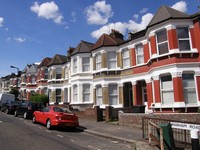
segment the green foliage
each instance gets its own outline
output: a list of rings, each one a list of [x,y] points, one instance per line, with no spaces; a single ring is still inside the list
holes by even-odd
[[[34,94],[30,97],[30,101],[35,102],[40,102],[44,104],[44,105],[49,102],[48,96],[44,94]]]
[[[15,99],[17,99],[19,94],[19,92],[17,88],[16,87],[12,87],[9,93],[15,95]]]

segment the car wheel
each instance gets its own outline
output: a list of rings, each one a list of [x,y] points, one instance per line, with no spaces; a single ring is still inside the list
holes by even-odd
[[[49,118],[46,123],[46,127],[49,131],[52,127],[51,126],[51,122]]]
[[[16,110],[14,113],[15,118],[16,117],[18,116],[18,115]]]
[[[26,111],[23,116],[25,120],[26,119],[28,118],[28,115]]]
[[[6,109],[5,113],[8,114],[9,113],[9,109]]]
[[[32,119],[32,121],[35,125],[36,122],[36,119],[35,114]]]

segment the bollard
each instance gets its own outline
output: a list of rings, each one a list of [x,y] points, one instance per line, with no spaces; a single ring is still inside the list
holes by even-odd
[[[190,132],[191,136],[192,150],[199,150],[200,149],[199,144],[198,134],[198,130],[191,130]]]

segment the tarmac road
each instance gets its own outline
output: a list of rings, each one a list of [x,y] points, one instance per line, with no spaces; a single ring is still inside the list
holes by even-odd
[[[73,131],[64,129],[52,130],[47,130],[46,127],[39,124],[32,124],[32,120],[24,120],[23,118],[17,117],[17,118],[12,115],[8,115],[4,113],[0,112],[0,149],[3,150],[130,150],[134,146],[130,143],[125,143],[115,140],[100,137],[92,135],[76,130]]]

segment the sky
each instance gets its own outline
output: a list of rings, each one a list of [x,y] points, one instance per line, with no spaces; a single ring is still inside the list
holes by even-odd
[[[190,15],[199,12],[198,6],[200,6],[200,0],[140,0],[142,1],[134,0],[0,0],[0,77],[3,77],[12,73],[17,73],[17,69],[13,68],[10,68],[11,65],[23,70],[27,64],[31,64],[42,61],[45,57],[49,57],[53,58],[55,54],[66,55],[69,47],[76,47],[80,42],[82,40],[95,43],[100,36],[104,33],[110,34],[111,28],[120,31],[126,39],[129,32],[133,32],[145,29],[148,24],[156,13],[161,5],[166,5]]]

